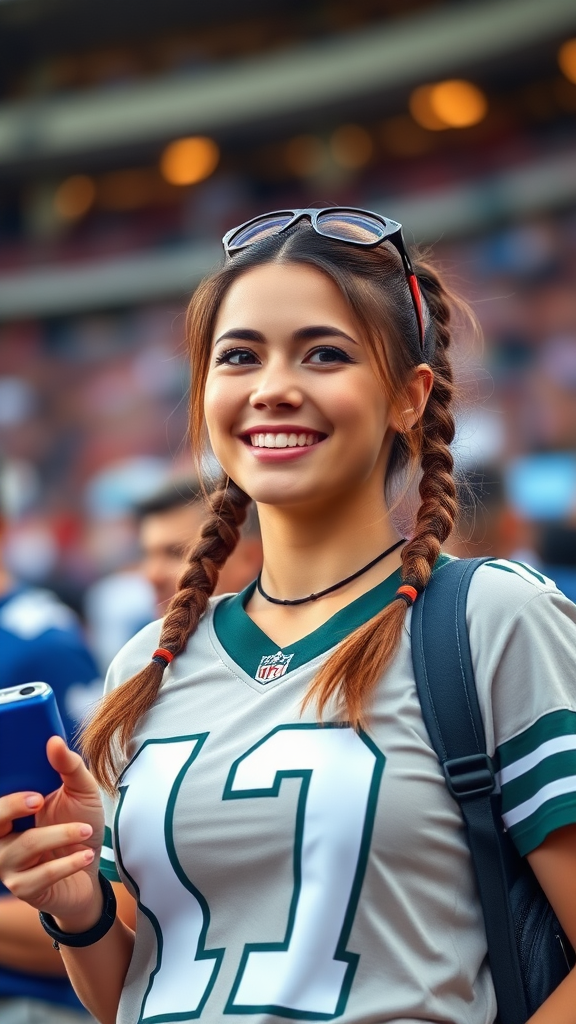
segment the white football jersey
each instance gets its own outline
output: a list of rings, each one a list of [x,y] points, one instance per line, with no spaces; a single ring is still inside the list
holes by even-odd
[[[303,639],[280,651],[243,610],[248,593],[213,599],[187,649],[167,668],[157,702],[137,727],[115,802],[107,800],[107,841],[101,865],[109,878],[122,880],[139,902],[136,942],[119,1009],[118,1024],[151,1024],[199,1019],[204,1024],[221,1024],[235,1016],[256,1024],[339,1019],[344,1024],[433,1024],[493,1024],[497,1009],[486,957],[485,933],[460,812],[449,793],[423,722],[412,669],[409,613],[399,651],[373,696],[368,731],[357,733],[332,712],[319,724],[312,706],[301,712],[302,700],[314,675],[336,643],[391,601],[400,581],[397,572]],[[517,563],[493,561],[475,571],[467,601],[470,639],[489,752],[497,762],[506,825],[523,855],[538,846],[551,830],[576,821],[576,609],[547,578]],[[160,622],[140,632],[114,660],[107,682],[108,691],[146,665],[159,641]]]

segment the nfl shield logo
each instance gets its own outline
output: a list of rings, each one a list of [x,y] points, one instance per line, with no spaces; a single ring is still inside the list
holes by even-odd
[[[254,678],[264,685],[285,675],[293,655],[286,656],[280,650],[274,655],[266,656],[262,657]]]

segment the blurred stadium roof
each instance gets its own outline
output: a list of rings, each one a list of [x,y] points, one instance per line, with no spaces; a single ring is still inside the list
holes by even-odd
[[[211,136],[236,168],[250,149],[282,143],[295,133],[323,132],[346,120],[363,124],[403,112],[415,85],[448,77],[470,77],[491,96],[509,102],[522,88],[528,94],[556,77],[558,45],[576,30],[575,0],[363,0],[317,3],[307,0],[279,0],[272,6],[264,0],[214,0],[208,5],[188,0],[0,0],[0,178],[11,195],[73,175],[96,175],[121,168],[157,164],[163,145],[180,136],[200,133]],[[184,295],[219,256],[215,247],[180,236],[168,247],[134,245],[134,251],[78,263],[77,259],[20,267],[3,258],[0,274],[0,317],[4,319],[64,313]],[[553,146],[526,147],[519,165],[481,167],[456,183],[430,181],[406,192],[383,174],[379,192],[372,186],[373,203],[410,224],[419,240],[471,231],[507,218],[570,203],[576,198],[576,151],[563,132]],[[536,96],[534,120],[546,121]],[[528,102],[516,120],[531,119]]]
[[[140,81],[127,81],[64,95],[49,95],[4,102],[0,107],[0,168],[12,165],[29,172],[40,162],[67,159],[82,154],[156,145],[178,134],[203,132],[236,134],[241,130],[283,125],[288,129],[324,111],[349,112],[363,102],[386,110],[401,89],[407,90],[421,80],[467,73],[489,80],[501,75],[503,59],[510,75],[510,61],[525,62],[528,54],[533,75],[535,54],[576,26],[575,0],[479,0],[428,6],[405,15],[306,42],[248,56],[237,56],[213,66],[149,76]],[[129,28],[139,36],[170,24],[170,17],[207,20],[197,4],[131,4],[48,2],[41,16],[35,0],[4,0],[3,14],[23,9],[31,20],[1,27],[0,57],[4,78],[14,66],[14,55],[31,43],[31,51],[49,53],[70,46],[85,47],[90,27],[92,47],[98,37],[117,42]],[[218,2],[210,6],[215,22],[231,14],[231,5]],[[245,17],[259,5],[242,4]]]

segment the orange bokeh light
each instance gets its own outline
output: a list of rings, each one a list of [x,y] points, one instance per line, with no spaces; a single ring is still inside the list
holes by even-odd
[[[418,87],[412,94],[409,101],[410,111],[415,121],[428,130],[437,131],[452,128],[461,128],[470,127],[482,121],[487,114],[488,104],[485,94],[473,83],[459,79],[453,79]]]
[[[209,177],[217,167],[220,157],[220,151],[215,141],[205,136],[196,136],[179,139],[169,144],[163,152],[160,163],[161,174],[170,185],[183,186],[195,184]]]
[[[558,55],[558,63],[563,73],[568,80],[576,84],[576,38],[572,38],[564,43],[560,48]]]

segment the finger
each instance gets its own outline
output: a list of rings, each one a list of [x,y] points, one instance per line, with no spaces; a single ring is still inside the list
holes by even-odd
[[[5,879],[5,883],[14,896],[31,903],[41,905],[46,901],[46,892],[59,882],[87,868],[94,861],[94,850],[82,850],[58,859],[48,861],[22,872],[9,873]]]
[[[47,853],[57,857],[57,852],[71,846],[79,846],[87,842],[93,833],[93,829],[88,823],[64,823],[31,829],[21,834],[15,834],[13,840],[5,846],[2,857],[3,873],[24,870],[36,865]]]
[[[0,837],[4,837],[13,831],[13,821],[17,819],[30,816],[38,812],[44,803],[44,799],[41,794],[30,792],[18,792],[0,798]]]
[[[98,793],[98,786],[79,755],[68,748],[64,740],[58,736],[53,736],[48,741],[46,750],[49,762],[60,775],[67,793],[80,797],[88,795],[93,796]]]

